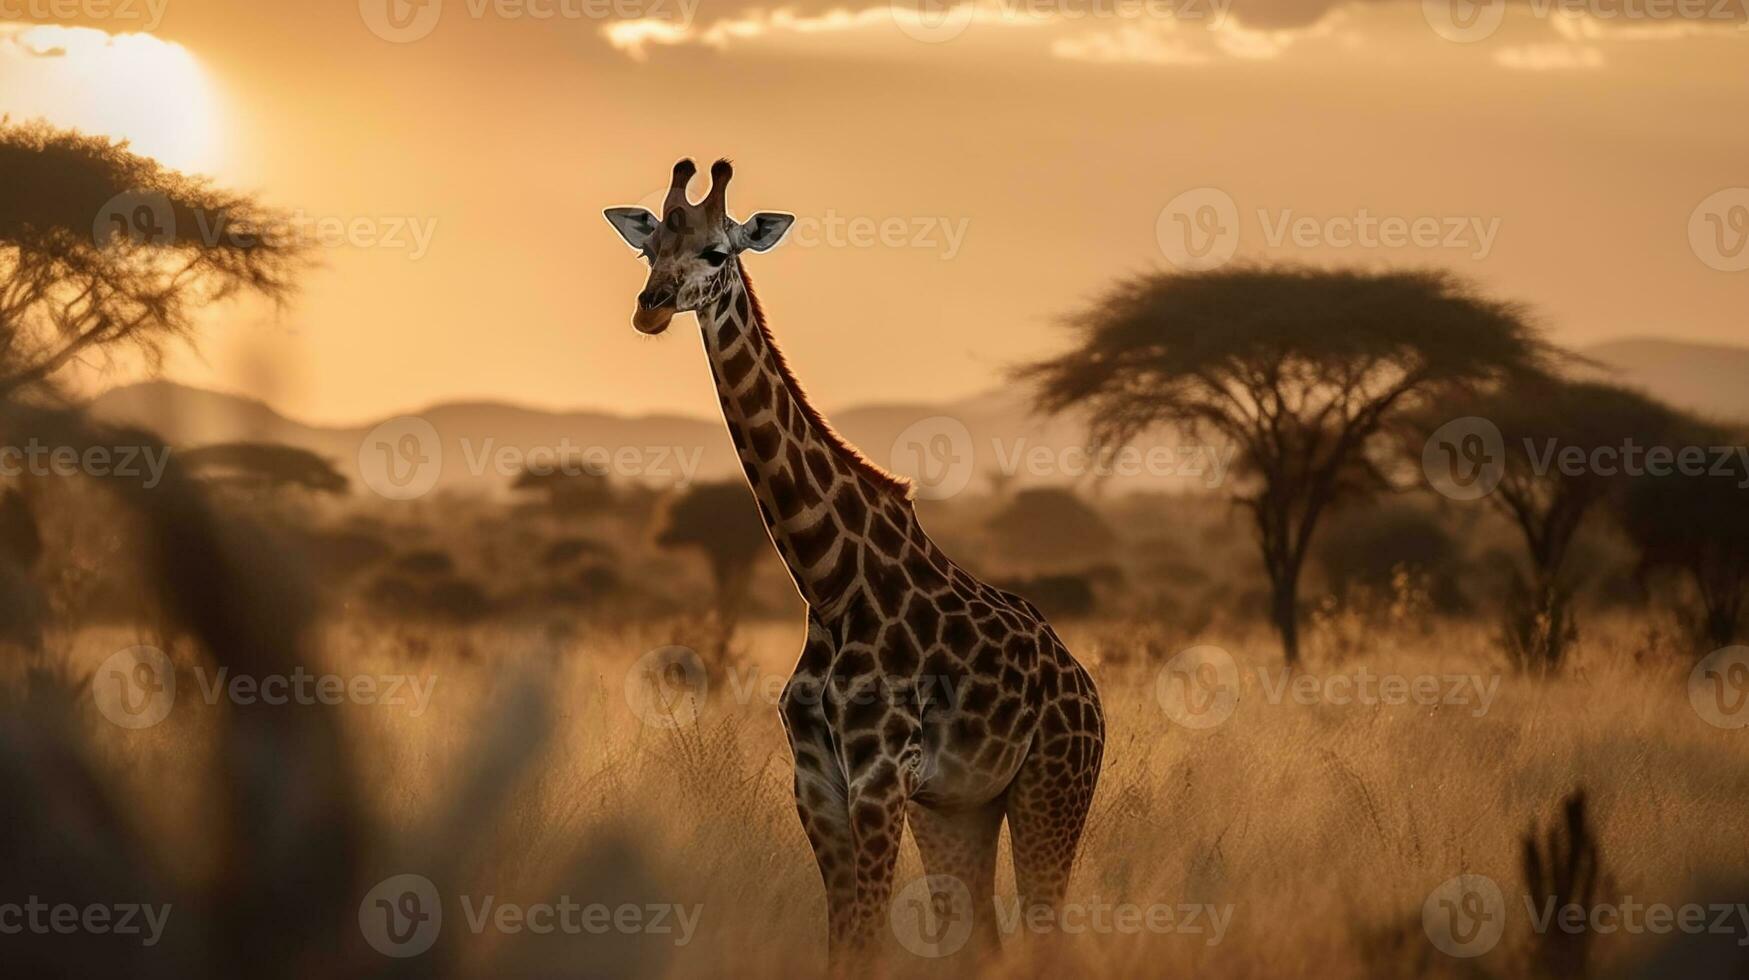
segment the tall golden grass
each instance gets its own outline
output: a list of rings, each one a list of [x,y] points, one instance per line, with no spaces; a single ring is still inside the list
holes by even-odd
[[[1376,636],[1364,658],[1314,660],[1305,676],[1469,677],[1497,687],[1488,703],[1373,705],[1275,695],[1282,678],[1266,633],[1196,638],[1229,651],[1240,666],[1240,695],[1230,718],[1206,731],[1179,725],[1158,697],[1163,656],[1181,643],[1142,626],[1102,623],[1064,633],[1093,668],[1107,704],[1110,750],[1069,900],[1087,906],[1205,905],[1230,915],[1224,933],[1168,931],[1039,937],[1016,932],[983,976],[1027,976],[1051,968],[1114,975],[1533,975],[1537,940],[1522,902],[1521,835],[1576,787],[1585,787],[1613,898],[1676,904],[1699,900],[1749,866],[1749,742],[1700,720],[1687,701],[1688,665],[1631,617],[1593,626],[1567,677],[1541,681],[1505,673],[1489,632],[1470,624]],[[429,707],[351,704],[334,710],[364,843],[353,889],[360,898],[377,877],[414,871],[436,881],[446,912],[441,943],[418,961],[464,975],[642,970],[666,976],[813,975],[824,967],[823,892],[790,801],[787,748],[768,697],[792,664],[800,632],[770,625],[752,631],[736,670],[712,680],[695,719],[671,728],[642,719],[626,692],[640,655],[676,639],[661,623],[555,641],[539,628],[394,629],[340,619],[316,633],[311,669],[349,675],[411,675],[435,682]],[[221,872],[209,818],[236,709],[182,696],[170,721],[133,733],[80,710],[81,731],[154,852],[187,883]],[[657,902],[699,907],[698,930],[683,947],[673,935],[533,936],[469,929],[461,899],[541,903],[566,893],[579,902]],[[1498,947],[1473,961],[1447,957],[1423,931],[1422,904],[1438,884],[1462,872],[1492,877],[1507,895],[1507,932]],[[1629,971],[1659,948],[1663,936],[1598,935],[1591,960],[1603,972]],[[87,630],[71,642],[75,675],[137,637]],[[404,965],[357,949],[356,923],[340,922],[333,941],[352,969],[372,974]],[[892,943],[880,970],[895,976],[938,975],[944,967]],[[898,870],[901,886],[923,872],[909,847]],[[1005,868],[997,892],[1014,894]]]

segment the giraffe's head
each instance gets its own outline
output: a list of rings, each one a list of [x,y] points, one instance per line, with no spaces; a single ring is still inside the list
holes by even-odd
[[[695,204],[688,200],[686,188],[697,168],[689,158],[676,163],[661,220],[642,207],[618,207],[605,210],[605,217],[626,241],[646,259],[651,270],[633,317],[634,328],[646,334],[661,334],[676,312],[694,311],[717,299],[732,284],[737,264],[729,260],[744,250],[763,252],[778,244],[795,219],[791,214],[759,211],[742,224],[726,214],[726,187],[733,173],[728,160],[718,160],[711,168],[711,186],[705,198]]]

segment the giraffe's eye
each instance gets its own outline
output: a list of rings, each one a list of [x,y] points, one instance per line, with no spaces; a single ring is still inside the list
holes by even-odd
[[[724,251],[714,248],[707,248],[701,252],[699,257],[705,260],[713,267],[718,267],[722,265],[728,257],[728,253]]]

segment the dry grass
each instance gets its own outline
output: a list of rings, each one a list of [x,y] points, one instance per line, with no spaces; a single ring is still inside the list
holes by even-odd
[[[1106,766],[1071,896],[1075,902],[1230,906],[1225,936],[1168,932],[1074,936],[1047,949],[1019,935],[989,975],[1031,975],[1049,954],[1055,966],[1114,975],[1360,975],[1441,972],[1527,973],[1531,935],[1518,890],[1519,834],[1576,785],[1590,789],[1594,826],[1617,891],[1643,902],[1693,900],[1708,883],[1749,872],[1749,742],[1701,722],[1687,705],[1684,665],[1645,644],[1643,626],[1628,619],[1592,628],[1568,677],[1543,683],[1503,674],[1487,633],[1474,626],[1379,638],[1367,656],[1307,671],[1499,678],[1491,704],[1375,706],[1269,700],[1276,669],[1265,634],[1197,638],[1234,652],[1244,688],[1231,719],[1207,731],[1172,722],[1155,694],[1163,639],[1112,624],[1064,636],[1092,665],[1106,702],[1110,735]],[[642,723],[625,699],[625,676],[640,653],[675,640],[657,625],[555,642],[536,629],[392,630],[344,620],[320,631],[321,670],[436,678],[430,708],[417,718],[408,706],[348,705],[338,708],[367,822],[377,829],[372,873],[424,872],[445,896],[444,952],[457,973],[501,973],[509,962],[594,973],[628,955],[657,975],[811,975],[823,968],[824,896],[790,802],[787,750],[768,697],[792,664],[800,633],[773,625],[751,631],[743,673],[715,682],[697,723],[671,730]],[[171,865],[190,878],[213,870],[200,816],[217,791],[203,786],[224,711],[187,697],[167,723],[143,732],[123,732],[85,711],[90,736]],[[640,900],[702,907],[696,936],[677,949],[671,936],[531,938],[468,930],[459,896],[537,903],[567,892],[578,902]],[[1511,913],[1502,946],[1473,963],[1446,958],[1422,935],[1421,907],[1431,888],[1462,872],[1500,881]],[[522,770],[508,764],[479,823],[434,828],[483,768],[524,753],[540,760]],[[1649,937],[1600,936],[1592,959],[1603,968],[1623,969],[1652,947]],[[72,641],[75,662],[88,667],[133,638],[93,629]],[[513,720],[532,715],[531,689],[551,705],[551,732],[517,735]],[[571,892],[582,864],[613,863],[608,892]],[[428,855],[433,839],[467,852],[437,868],[396,864],[397,855]],[[898,951],[890,969],[902,976],[941,968]],[[921,872],[908,846],[898,875],[903,883]],[[1003,869],[997,894],[1013,895],[1012,877]]]

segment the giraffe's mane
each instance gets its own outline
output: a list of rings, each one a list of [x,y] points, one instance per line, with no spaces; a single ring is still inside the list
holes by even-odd
[[[789,390],[792,398],[821,437],[855,468],[857,472],[877,487],[897,492],[907,501],[913,496],[913,486],[908,479],[888,471],[869,458],[859,449],[839,434],[808,398],[804,388],[795,375],[771,330],[760,302],[744,267],[737,257],[742,286],[748,297],[752,318],[764,342],[772,353],[778,372]]]

